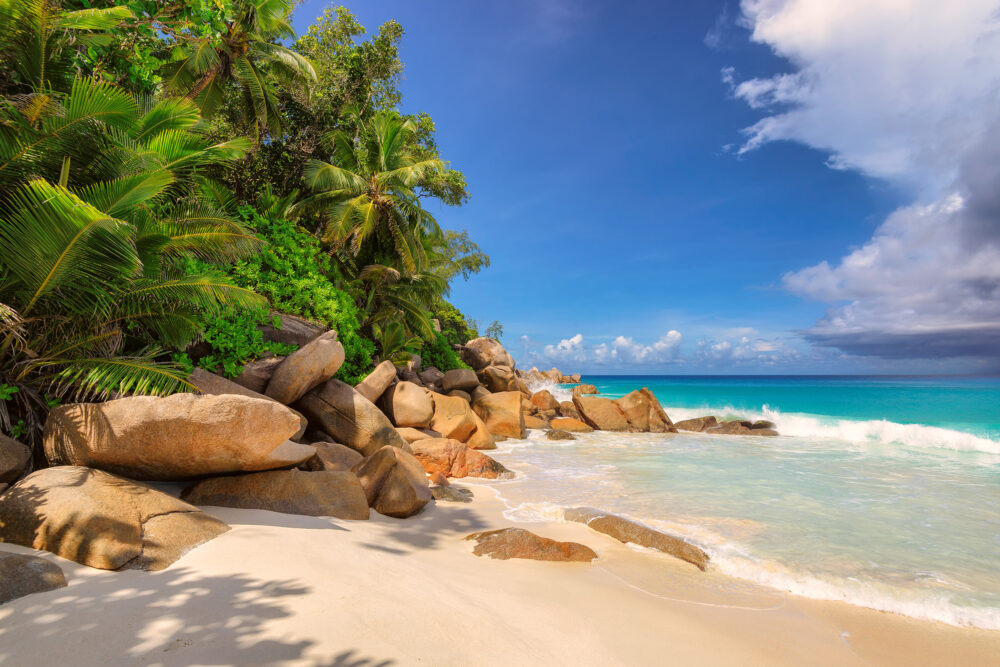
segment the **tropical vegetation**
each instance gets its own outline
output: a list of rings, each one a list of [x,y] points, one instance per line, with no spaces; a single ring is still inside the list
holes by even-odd
[[[234,377],[255,357],[289,354],[291,347],[264,340],[264,326],[281,326],[281,312],[303,317],[337,330],[348,358],[338,377],[354,384],[380,359],[403,363],[415,353],[443,370],[463,365],[453,347],[478,335],[478,327],[447,301],[451,282],[489,267],[489,259],[464,231],[441,229],[425,202],[458,207],[469,199],[465,178],[440,156],[434,122],[427,114],[407,115],[400,111],[400,24],[389,20],[371,37],[345,7],[330,8],[297,40],[291,27],[291,0],[0,0],[0,430],[36,442],[47,409],[62,400],[92,400],[137,393],[166,394],[191,388],[186,378],[195,365]],[[499,337],[503,330],[496,322],[487,330]]]

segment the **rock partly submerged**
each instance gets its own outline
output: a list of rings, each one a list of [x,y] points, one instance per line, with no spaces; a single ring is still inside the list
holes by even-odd
[[[597,554],[587,546],[573,542],[562,542],[542,537],[521,528],[505,528],[497,530],[479,532],[471,534],[464,539],[477,542],[472,552],[478,556],[487,556],[494,559],[505,560],[513,558],[548,561],[575,562],[589,562],[597,558]]]
[[[37,471],[21,480],[0,497],[0,540],[53,553],[67,559],[96,568],[109,570],[128,569],[162,570],[189,550],[229,530],[228,525],[194,506],[152,488],[101,471],[79,466],[58,466]]]
[[[608,535],[624,543],[630,543],[664,552],[694,565],[704,571],[709,563],[709,557],[703,550],[677,537],[660,532],[633,521],[592,508],[580,507],[565,510],[564,515],[565,520],[584,523],[594,530]]]

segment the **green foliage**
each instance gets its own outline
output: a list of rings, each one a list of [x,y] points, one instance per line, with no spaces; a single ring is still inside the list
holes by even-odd
[[[375,348],[373,342],[359,335],[358,309],[350,295],[337,288],[332,281],[335,276],[328,256],[323,253],[317,240],[287,220],[263,216],[250,207],[242,207],[240,213],[246,223],[265,244],[257,254],[227,266],[225,270],[235,283],[267,298],[273,309],[319,322],[337,331],[339,340],[345,348],[346,360],[337,377],[354,384],[369,373]],[[210,361],[201,364],[222,364],[227,374],[244,363],[267,353],[288,354],[265,344],[257,327],[268,322],[268,309],[243,310],[207,320],[205,339],[213,348]],[[191,271],[203,268],[196,262],[188,264]]]
[[[207,318],[202,336],[203,340],[213,348],[211,353],[199,359],[198,365],[203,368],[212,372],[222,371],[225,376],[231,378],[238,376],[241,372],[245,363],[267,355],[286,356],[295,350],[297,346],[269,341],[265,341],[260,327],[280,318],[272,318],[267,308],[245,308],[230,310],[217,316]]]
[[[433,337],[425,340],[420,352],[422,364],[425,368],[433,366],[443,371],[459,368],[469,368],[452,348],[445,336],[437,332]]]
[[[499,321],[495,320],[486,328],[484,335],[489,338],[491,338],[499,342],[502,338],[503,334],[503,326]]]
[[[407,362],[413,354],[419,350],[422,342],[418,337],[407,337],[403,324],[394,321],[387,323],[384,328],[375,325],[373,329],[381,358],[390,360],[398,364]]]
[[[467,319],[460,311],[447,301],[440,299],[434,308],[433,315],[439,322],[442,334],[450,344],[462,345],[475,338],[480,336],[475,322]]]
[[[449,282],[460,274],[466,281],[473,275],[490,266],[491,262],[489,256],[482,252],[481,248],[469,238],[468,231],[461,231],[445,230],[440,237],[433,239],[431,249],[429,254],[432,259],[432,266],[431,271],[445,281]]]

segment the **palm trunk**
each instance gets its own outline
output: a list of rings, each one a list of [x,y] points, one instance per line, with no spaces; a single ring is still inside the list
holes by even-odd
[[[221,68],[221,64],[216,64],[211,68],[199,79],[191,90],[185,97],[188,100],[194,101],[212,81],[218,74]]]

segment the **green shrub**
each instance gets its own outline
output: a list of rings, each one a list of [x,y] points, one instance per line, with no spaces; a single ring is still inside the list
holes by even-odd
[[[359,335],[359,312],[350,295],[336,288],[332,281],[335,275],[328,256],[321,250],[318,240],[289,221],[262,216],[251,207],[242,207],[240,211],[241,218],[266,243],[255,256],[228,266],[225,270],[238,285],[251,289],[267,298],[273,309],[319,322],[337,331],[339,339],[345,349],[346,361],[336,376],[343,381],[356,385],[370,370],[375,347],[373,342]],[[275,348],[275,344],[264,342],[258,327],[270,320],[267,310],[261,309],[232,312],[206,322],[204,338],[213,348],[212,353],[198,365],[221,364],[227,375],[244,363],[267,353],[288,354]],[[195,266],[198,260],[188,260]]]
[[[449,343],[462,345],[479,336],[477,324],[474,320],[467,320],[464,314],[448,302],[441,299],[433,311],[433,317],[438,319],[441,327],[441,332]]]
[[[470,368],[459,357],[453,349],[447,339],[442,333],[438,333],[432,340],[425,340],[420,350],[420,354],[423,368],[433,366],[443,371],[459,368]]]

